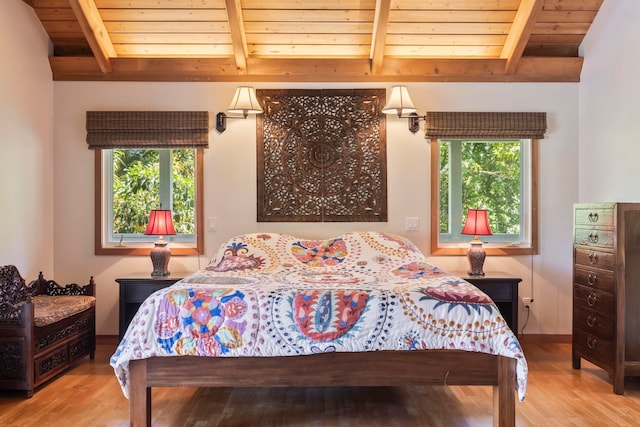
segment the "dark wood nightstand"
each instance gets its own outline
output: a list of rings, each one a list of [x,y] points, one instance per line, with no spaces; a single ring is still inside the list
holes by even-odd
[[[154,292],[160,289],[167,287],[184,278],[188,274],[172,274],[169,276],[157,276],[152,277],[149,273],[144,274],[136,274],[121,278],[115,279],[119,284],[119,340],[122,339],[130,323],[143,301]]]
[[[471,283],[487,294],[496,304],[509,327],[517,336],[518,332],[518,286],[521,281],[521,278],[510,277],[506,274],[497,272],[492,273],[488,273],[484,276],[471,276],[466,273],[454,272],[454,274]]]

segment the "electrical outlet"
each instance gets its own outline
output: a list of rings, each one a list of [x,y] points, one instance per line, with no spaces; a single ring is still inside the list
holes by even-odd
[[[523,306],[525,309],[529,309],[531,304],[533,301],[534,300],[530,297],[522,297],[522,300]]]

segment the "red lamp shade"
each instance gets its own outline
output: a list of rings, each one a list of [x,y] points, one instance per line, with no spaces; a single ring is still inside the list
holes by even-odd
[[[467,215],[466,222],[461,233],[467,235],[491,235],[493,234],[490,227],[488,217],[488,211],[481,209],[469,209]]]
[[[172,214],[171,210],[151,210],[148,225],[144,235],[157,235],[161,236],[168,235],[175,235],[176,233],[172,220]]]
[[[171,273],[168,270],[168,263],[171,255],[170,250],[162,236],[167,235],[175,235],[176,233],[172,220],[172,212],[169,210],[152,210],[150,213],[149,222],[144,235],[157,235],[161,237],[154,243],[154,248],[150,251],[150,255],[154,269],[151,276],[167,276]]]
[[[483,266],[486,255],[486,252],[481,241],[476,237],[479,235],[493,235],[489,223],[487,210],[477,209],[468,209],[466,222],[461,233],[467,235],[475,235],[474,240],[470,241],[470,246],[467,255],[470,267],[468,274],[472,276],[484,276]]]

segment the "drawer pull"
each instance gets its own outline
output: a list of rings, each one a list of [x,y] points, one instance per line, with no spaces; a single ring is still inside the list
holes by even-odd
[[[596,339],[592,337],[588,337],[587,340],[587,345],[591,350],[595,349],[597,343],[597,339]]]
[[[598,222],[599,216],[597,212],[591,212],[588,214],[588,218],[590,222]]]
[[[597,296],[593,294],[589,294],[587,297],[587,304],[591,307],[595,306],[595,305],[597,302]]]
[[[588,256],[591,264],[596,264],[598,261],[598,255],[594,252],[590,252]]]
[[[596,317],[592,316],[588,316],[587,320],[586,322],[589,327],[593,327],[595,325],[597,320]]]
[[[596,233],[590,233],[588,237],[589,238],[589,242],[595,244],[598,242],[599,238],[598,234]]]
[[[597,275],[593,274],[589,274],[587,278],[587,281],[589,285],[593,286],[597,283],[598,277],[597,279]]]

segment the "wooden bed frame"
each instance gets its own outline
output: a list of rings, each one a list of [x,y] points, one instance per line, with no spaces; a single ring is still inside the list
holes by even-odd
[[[156,357],[130,361],[130,426],[151,426],[151,387],[268,387],[365,386],[446,385],[493,385],[493,426],[515,427],[515,404],[516,360],[508,357],[456,350],[423,350],[418,351],[385,351],[350,353],[327,353],[303,356],[275,357],[249,357],[225,358],[185,356],[175,357]]]

